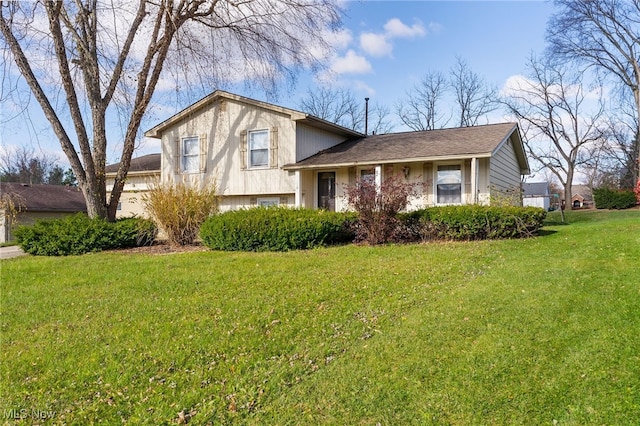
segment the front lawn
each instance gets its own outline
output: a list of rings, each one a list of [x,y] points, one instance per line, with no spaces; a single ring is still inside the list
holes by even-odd
[[[164,255],[103,253],[57,258],[25,257],[1,262],[1,329],[0,398],[4,423],[20,417],[27,423],[176,424],[360,424],[364,425],[485,424],[633,425],[640,420],[640,210],[617,212],[567,212],[569,224],[560,224],[558,214],[551,214],[542,236],[521,240],[418,244],[371,247],[355,245],[286,253],[244,253],[204,252]]]

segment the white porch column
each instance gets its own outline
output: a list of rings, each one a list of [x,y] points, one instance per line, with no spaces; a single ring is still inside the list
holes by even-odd
[[[376,167],[375,165],[375,176],[374,176],[376,188],[379,192],[380,187],[381,189],[382,177],[382,167],[381,165],[377,165]]]
[[[478,202],[478,159],[474,157],[471,160],[471,199],[473,204],[477,204]]]
[[[294,172],[295,188],[295,207],[302,207],[302,192],[301,171],[299,170],[295,170]]]

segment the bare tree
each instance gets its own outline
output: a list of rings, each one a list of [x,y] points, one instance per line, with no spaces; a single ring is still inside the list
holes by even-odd
[[[420,83],[415,85],[411,90],[407,92],[405,98],[396,104],[396,113],[402,122],[410,128],[417,131],[438,129],[446,126],[448,120],[444,120],[439,109],[442,101],[446,94],[447,88],[447,82],[445,76],[439,72],[428,72],[424,77]]]
[[[339,10],[333,0],[251,0],[236,2],[221,0],[110,0],[45,0],[37,2],[2,2],[0,9],[0,34],[19,72],[41,107],[68,159],[85,197],[89,215],[114,219],[118,202],[125,182],[143,118],[159,85],[172,85],[179,91],[194,84],[207,86],[239,76],[249,76],[246,80],[269,90],[284,78],[293,78],[299,66],[320,66],[316,52],[329,48],[323,36],[339,24]],[[120,164],[107,200],[105,169],[107,150],[107,116],[121,111],[122,129]],[[186,85],[178,86],[170,80],[171,75]],[[66,125],[66,117],[70,117],[71,125]],[[5,66],[10,62],[5,55]]]
[[[384,134],[392,132],[394,128],[394,124],[390,119],[391,114],[388,107],[375,102],[369,108],[368,127],[373,134]]]
[[[350,129],[356,130],[363,126],[364,120],[364,110],[351,91],[340,89],[334,89],[326,87],[320,87],[315,89],[308,89],[306,97],[301,100],[300,107],[304,112],[311,114],[315,116]]]
[[[530,73],[529,79],[516,88],[512,88],[503,101],[509,113],[513,114],[518,120],[523,133],[523,141],[528,154],[544,167],[550,170],[564,187],[565,200],[569,206],[572,195],[571,188],[577,168],[589,159],[587,149],[601,143],[603,135],[597,125],[604,113],[604,107],[602,101],[588,114],[586,103],[587,94],[580,83],[580,76],[572,78],[567,70],[548,63],[542,63],[532,58],[529,65]]]
[[[458,115],[457,126],[476,126],[480,119],[498,107],[498,100],[497,89],[491,87],[476,73],[472,71],[464,60],[457,58],[456,64],[450,71],[449,81],[442,72],[428,72],[419,84],[415,85],[396,106],[396,114],[405,125],[414,130],[431,130],[445,127],[453,115]],[[446,119],[441,106],[449,94],[453,95],[454,102],[449,116]]]
[[[498,108],[498,98],[497,89],[488,85],[484,79],[470,69],[468,65],[462,58],[458,57],[456,63],[450,72],[450,85],[455,95],[456,106],[459,114],[458,126],[463,127],[473,126],[477,125],[480,119]]]
[[[4,150],[0,158],[0,180],[6,182],[15,182],[29,184],[58,184],[55,180],[55,175],[58,171],[58,169],[63,170],[56,164],[57,160],[42,154],[36,154],[34,149],[22,146],[14,150]]]
[[[358,100],[352,91],[345,89],[335,89],[327,87],[322,87],[314,89],[308,89],[306,97],[300,101],[300,108],[307,113],[350,129],[364,133],[365,111],[365,103],[364,99]],[[374,103],[369,106],[369,119],[368,128],[371,133],[387,133],[392,130],[393,126],[389,119],[389,109],[377,103]]]
[[[622,99],[613,109],[609,111],[609,115],[602,125],[607,142],[600,153],[607,168],[600,167],[599,172],[616,175],[619,184],[615,187],[629,189],[635,187],[635,165],[638,159],[638,144],[640,144],[640,138],[637,133],[639,128],[634,110],[634,108],[628,100]]]
[[[635,137],[634,165],[632,182],[635,182],[640,174],[640,17],[640,0],[555,0],[556,4],[559,8],[548,24],[549,54],[559,61],[573,61],[595,67],[608,75],[624,89],[631,92],[635,106],[635,129],[632,133]]]

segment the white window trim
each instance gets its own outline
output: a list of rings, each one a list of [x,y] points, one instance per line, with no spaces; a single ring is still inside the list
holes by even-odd
[[[463,205],[465,197],[465,172],[464,161],[451,161],[447,162],[438,162],[434,163],[433,170],[433,190],[434,204],[439,206],[456,205]],[[456,165],[460,167],[461,177],[460,203],[438,203],[438,170],[439,166],[450,166],[452,165]]]
[[[247,132],[247,161],[248,169],[268,169],[270,166],[271,146],[270,137],[271,137],[269,129],[255,129]],[[259,165],[252,165],[252,157],[251,155],[252,151],[251,134],[266,132],[267,147],[259,150],[266,150],[267,154],[266,163]]]
[[[180,149],[180,172],[185,174],[200,173],[200,157],[201,147],[200,145],[201,141],[199,136],[187,136],[181,138]],[[188,140],[196,140],[198,144],[197,149],[195,154],[185,155],[185,142]],[[185,170],[185,161],[184,161],[186,157],[195,157],[197,160],[196,164],[196,168],[192,170]]]

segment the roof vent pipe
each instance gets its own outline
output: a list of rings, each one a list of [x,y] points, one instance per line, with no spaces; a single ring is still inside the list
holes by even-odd
[[[368,134],[368,105],[369,99],[367,96],[365,99],[365,128],[364,133],[366,137]]]

